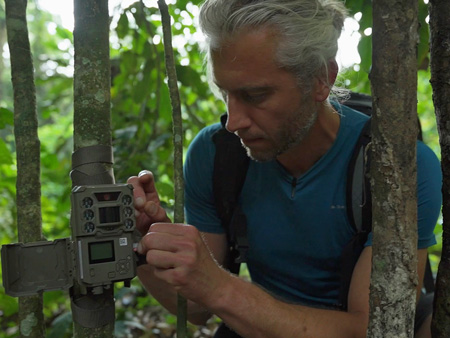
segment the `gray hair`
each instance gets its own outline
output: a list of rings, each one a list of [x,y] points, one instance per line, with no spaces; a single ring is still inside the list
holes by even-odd
[[[296,76],[299,85],[305,90],[310,90],[313,78],[321,77],[328,81],[327,77],[329,61],[335,59],[338,47],[337,42],[342,30],[347,11],[342,1],[338,0],[206,0],[203,4],[200,11],[200,26],[206,37],[207,46],[206,51],[207,72],[211,81],[212,76],[211,55],[212,51],[218,50],[227,39],[231,39],[245,29],[256,29],[274,26],[280,37],[275,60],[280,67],[288,70]]]

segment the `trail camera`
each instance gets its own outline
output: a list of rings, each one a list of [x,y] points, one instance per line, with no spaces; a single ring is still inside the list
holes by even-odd
[[[134,213],[132,184],[103,184],[88,186],[77,186],[72,189],[71,198],[71,222],[72,237],[53,241],[9,244],[2,247],[2,263],[3,283],[6,293],[13,296],[24,296],[50,290],[67,289],[73,286],[74,278],[84,289],[100,287],[107,287],[116,282],[125,282],[125,286],[136,276],[137,258],[134,249],[141,236],[136,229],[136,222]]]

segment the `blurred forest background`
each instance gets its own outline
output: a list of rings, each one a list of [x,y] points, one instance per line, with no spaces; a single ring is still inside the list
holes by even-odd
[[[110,7],[111,23],[110,37],[112,74],[111,83],[112,123],[116,182],[123,183],[130,176],[145,168],[153,171],[157,179],[157,188],[168,211],[173,207],[173,155],[170,99],[166,85],[160,16],[156,1],[140,1],[133,2],[117,1],[118,5]],[[38,0],[29,0],[27,15],[34,64],[41,147],[41,172],[43,233],[48,240],[70,236],[69,220],[71,182],[69,176],[73,146],[73,32],[62,25],[61,18],[43,9]],[[168,1],[173,19],[173,35],[184,127],[184,144],[186,148],[201,128],[217,121],[226,108],[212,94],[205,79],[201,49],[202,37],[196,27],[200,1],[174,0]],[[17,242],[15,199],[16,169],[15,146],[13,130],[13,100],[10,70],[9,52],[6,40],[4,1],[0,1],[0,235],[0,244]],[[138,281],[134,280],[130,289],[116,284],[116,337],[170,337],[174,335],[176,318],[168,314],[143,290]],[[354,91],[371,94],[368,76],[371,63],[371,0],[346,0],[352,16],[347,25],[348,34],[359,40],[357,61],[341,70],[339,84]],[[418,53],[418,110],[426,143],[440,156],[430,82],[428,43],[427,0],[419,0],[421,26]],[[47,320],[47,337],[70,337],[72,328],[69,296],[64,290],[44,293],[44,309]],[[13,337],[18,335],[17,322],[17,299],[4,295],[4,289],[0,286],[0,337]],[[441,250],[441,223],[436,226],[437,245],[430,249],[433,271],[436,272]],[[217,320],[205,327],[188,327],[193,337],[210,337]]]

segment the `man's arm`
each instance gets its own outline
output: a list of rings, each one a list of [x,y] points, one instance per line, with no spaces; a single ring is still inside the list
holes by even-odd
[[[349,295],[349,307],[348,312],[320,309],[290,304],[280,301],[257,286],[232,275],[218,266],[208,250],[196,228],[192,226],[160,223],[152,226],[148,235],[142,242],[141,251],[147,252],[147,261],[156,267],[155,276],[164,280],[185,297],[199,304],[210,312],[219,316],[233,329],[244,337],[365,337],[368,323],[370,274],[371,266],[371,247],[367,247],[363,252],[355,268]],[[422,249],[419,255],[422,267],[423,255]],[[210,244],[210,248],[214,253],[214,247]]]
[[[365,337],[368,323],[370,274],[371,268],[371,247],[367,247],[363,252],[354,271],[351,288],[349,294],[349,306],[347,312],[309,307],[284,303],[276,299],[260,288],[244,281],[233,278],[228,285],[227,297],[213,304],[211,311],[215,313],[244,337],[358,337]]]
[[[370,272],[370,254],[367,248],[361,257],[355,273],[362,278],[358,283],[354,282],[350,294],[357,299],[365,299],[365,301],[350,301],[348,312],[318,309],[285,303],[277,299],[259,287],[232,275],[220,267],[212,257],[196,227],[186,225],[157,223],[152,225],[147,236],[142,239],[139,251],[146,254],[147,262],[155,267],[154,275],[169,284],[182,295],[222,318],[230,327],[245,337],[364,337],[366,333],[368,313],[368,295]],[[209,249],[214,253],[215,247],[208,242]]]

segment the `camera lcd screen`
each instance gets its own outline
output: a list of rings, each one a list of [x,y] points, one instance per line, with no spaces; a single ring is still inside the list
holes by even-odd
[[[99,220],[101,224],[110,223],[116,223],[120,222],[120,208],[119,206],[116,206],[112,207],[100,207],[99,210]]]
[[[110,262],[115,260],[114,247],[114,242],[112,241],[96,242],[89,243],[89,260],[90,264],[94,264],[101,263]]]

